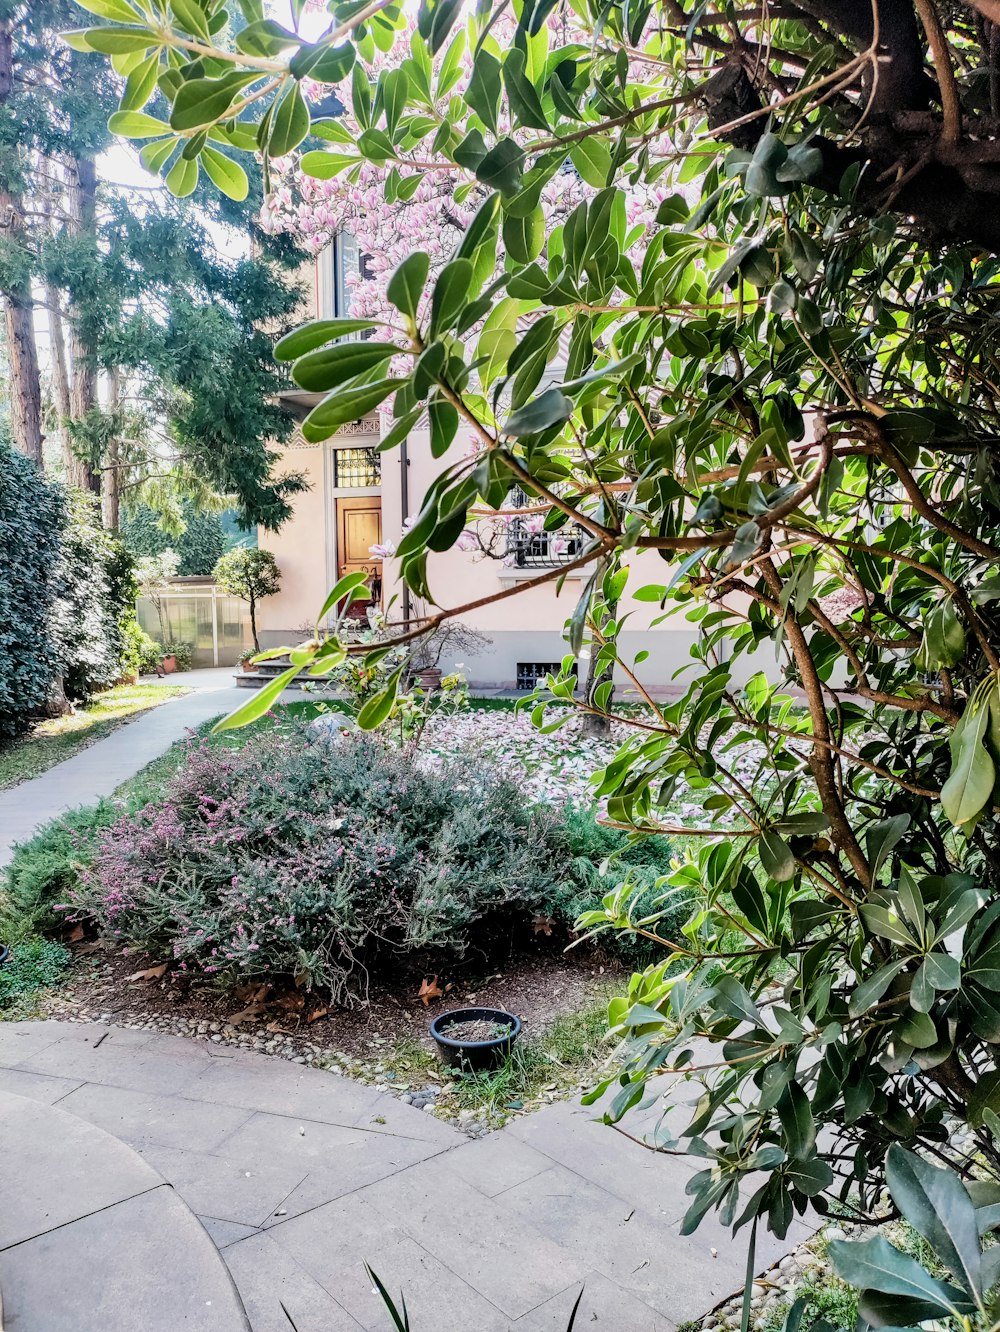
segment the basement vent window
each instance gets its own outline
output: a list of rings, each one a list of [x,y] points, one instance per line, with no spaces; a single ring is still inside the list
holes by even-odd
[[[333,452],[334,488],[339,489],[358,489],[379,486],[382,478],[381,469],[381,453],[375,448],[335,448]]]
[[[518,690],[530,691],[549,674],[558,674],[561,668],[561,662],[518,662],[516,668],[516,686]]]

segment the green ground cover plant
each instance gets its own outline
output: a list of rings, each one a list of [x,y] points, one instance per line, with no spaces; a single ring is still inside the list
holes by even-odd
[[[62,978],[69,964],[70,954],[62,945],[51,940],[35,937],[16,942],[8,962],[0,968],[0,1012],[7,1016],[12,1009],[15,1015],[27,1009],[39,991],[55,984]]]

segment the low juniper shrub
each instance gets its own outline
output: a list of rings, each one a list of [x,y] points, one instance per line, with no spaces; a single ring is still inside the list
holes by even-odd
[[[568,806],[561,813],[560,832],[565,848],[563,861],[564,877],[548,896],[547,910],[559,924],[570,930],[582,913],[600,908],[602,899],[627,877],[645,886],[650,910],[658,898],[657,882],[670,870],[671,845],[663,836],[652,836],[632,841],[624,831],[599,823],[593,808]],[[629,966],[639,967],[662,958],[662,947],[637,935],[607,930],[600,938],[601,947],[613,957]],[[667,938],[675,937],[690,915],[690,899],[676,893],[668,900],[673,904],[656,928]]]
[[[43,827],[34,837],[16,848],[0,893],[0,939],[9,943],[35,935],[61,931],[65,923],[65,912],[60,914],[55,908],[67,901],[70,893],[78,885],[80,872],[95,852],[100,831],[110,826],[121,816],[121,807],[108,799],[97,804],[71,811]]]
[[[409,758],[371,736],[342,737],[303,728],[258,737],[237,751],[193,743],[185,764],[168,783],[162,798],[120,818],[101,834],[96,855],[68,896],[71,918],[94,920],[105,935],[170,953],[184,969],[207,974],[227,984],[284,978],[326,992],[343,1004],[364,999],[368,970],[389,955],[429,949],[460,956],[473,946],[488,949],[492,931],[508,935],[515,919],[542,910],[561,873],[561,840],[554,815],[528,805],[515,783],[459,761],[441,773],[422,773]]]

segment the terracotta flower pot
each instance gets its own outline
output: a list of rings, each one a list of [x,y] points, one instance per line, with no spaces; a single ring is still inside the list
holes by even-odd
[[[439,667],[422,669],[415,673],[415,682],[418,687],[429,692],[439,689],[442,681],[443,673]]]
[[[163,656],[162,663],[162,667],[165,674],[175,673],[177,670],[177,659],[175,655]]]

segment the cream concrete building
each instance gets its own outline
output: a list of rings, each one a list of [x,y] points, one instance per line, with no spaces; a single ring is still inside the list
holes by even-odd
[[[273,552],[281,570],[282,590],[261,604],[258,614],[263,647],[297,642],[308,635],[329,590],[343,573],[360,568],[370,572],[373,589],[384,606],[391,602],[390,619],[409,619],[427,612],[401,585],[392,558],[381,562],[370,555],[370,546],[399,542],[407,518],[418,512],[425,490],[440,470],[468,451],[469,439],[460,432],[445,458],[432,459],[427,430],[415,428],[403,446],[379,453],[381,421],[377,415],[351,423],[322,445],[309,445],[297,434],[283,452],[283,467],[307,474],[311,490],[295,499],[295,514],[277,534],[259,531],[259,545]],[[557,594],[555,581],[466,614],[462,621],[489,640],[474,651],[462,650],[463,672],[475,688],[527,689],[568,652],[562,631],[592,569],[570,571]],[[484,558],[481,553],[455,549],[429,558],[429,584],[439,607],[455,608],[531,579],[573,553],[572,543],[533,533],[517,519],[510,525],[504,559]],[[655,626],[659,605],[634,601],[626,594],[629,627],[620,638],[622,656],[629,661],[643,648],[651,654],[641,667],[643,683],[661,690],[670,686],[697,639],[697,629],[680,613]],[[346,314],[344,265],[351,249],[334,244],[317,258],[310,318]],[[670,569],[655,552],[645,552],[634,559],[629,588],[669,581]],[[283,397],[300,420],[321,396],[292,391]],[[448,670],[457,663],[444,657],[441,665]]]

